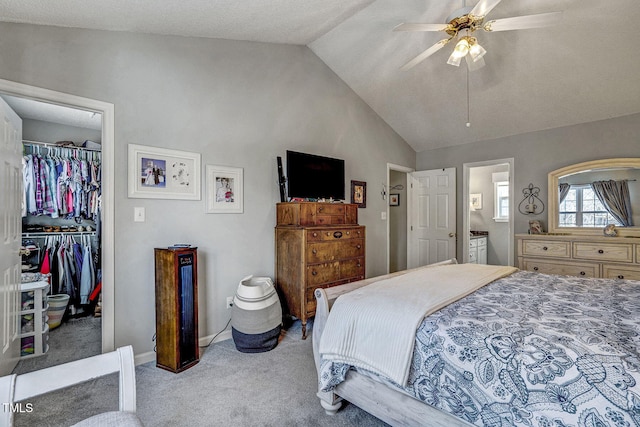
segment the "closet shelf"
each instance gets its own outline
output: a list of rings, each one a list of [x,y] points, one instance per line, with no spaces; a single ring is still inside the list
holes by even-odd
[[[79,146],[71,145],[62,145],[54,143],[43,142],[39,141],[27,140],[22,140],[23,145],[34,146],[38,146],[48,148],[74,149],[95,152],[101,152],[101,149],[96,149]]]

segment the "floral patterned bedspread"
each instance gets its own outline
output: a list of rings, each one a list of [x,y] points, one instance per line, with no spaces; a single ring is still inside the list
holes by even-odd
[[[478,426],[531,426],[548,427],[609,426],[613,427],[640,426],[640,282],[634,281],[569,277],[520,271],[495,282],[425,318],[417,331],[409,382],[402,389],[416,398]],[[323,360],[321,367],[320,389],[330,391],[348,376],[349,366]]]

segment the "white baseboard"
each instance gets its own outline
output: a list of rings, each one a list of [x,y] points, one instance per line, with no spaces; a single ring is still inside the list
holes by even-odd
[[[232,338],[231,331],[227,330],[217,335],[215,339],[211,342],[212,338],[216,335],[211,335],[204,337],[199,337],[199,346],[203,347],[214,343],[227,340]],[[135,355],[135,365],[138,365],[154,361],[156,360],[156,354],[153,350],[149,352],[147,352]]]
[[[138,365],[150,362],[155,360],[156,358],[156,354],[153,350],[149,352],[142,353],[134,356],[134,361],[135,365]]]
[[[211,341],[215,334],[204,337],[199,338],[199,345],[202,347],[206,346],[211,342],[211,345],[212,344],[218,342],[227,340],[232,338],[232,334],[231,330],[225,330],[217,335],[215,339],[212,342]]]

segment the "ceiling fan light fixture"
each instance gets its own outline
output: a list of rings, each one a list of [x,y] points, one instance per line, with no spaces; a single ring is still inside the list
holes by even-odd
[[[456,45],[452,54],[453,55],[457,58],[460,59],[462,58],[469,52],[470,46],[468,39],[469,38],[465,36],[460,39]]]
[[[458,67],[460,64],[463,57],[464,56],[461,56],[457,55],[456,51],[454,50],[447,60],[447,64],[452,65]]]
[[[471,45],[469,49],[469,54],[474,62],[475,62],[481,59],[487,52],[477,41],[474,37],[473,41],[474,41]]]

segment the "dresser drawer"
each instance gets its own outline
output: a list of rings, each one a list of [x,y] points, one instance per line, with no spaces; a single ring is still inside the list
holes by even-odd
[[[317,203],[317,215],[340,215],[344,216],[345,212],[345,205],[341,204],[323,204]]]
[[[346,217],[345,213],[346,207],[342,204],[317,204],[317,208],[315,218],[315,225],[331,225],[346,224]]]
[[[571,246],[569,241],[555,241],[533,240],[522,239],[522,255],[529,256],[537,256],[569,258],[571,257]]]
[[[599,264],[566,262],[567,261],[557,262],[550,260],[532,259],[524,258],[521,263],[522,267],[521,268],[528,271],[533,271],[546,274],[569,275],[583,277],[599,277]]]
[[[340,279],[340,264],[339,260],[334,262],[323,263],[306,266],[307,274],[307,286],[312,287],[336,281]]]
[[[621,279],[636,280],[640,280],[640,266],[636,267],[621,265],[607,264],[603,264],[603,272],[602,277],[613,279]]]
[[[360,239],[349,239],[351,240],[328,242],[320,242],[310,243],[307,245],[306,258],[306,263],[311,264],[364,256],[364,240]]]
[[[633,262],[633,244],[600,243],[578,242],[573,242],[573,257],[576,259],[584,259],[610,261],[621,262]]]
[[[343,215],[341,216],[318,215],[317,215],[316,218],[316,224],[319,225],[336,225],[345,224],[345,219]]]
[[[360,238],[364,238],[364,227],[352,227],[336,228],[333,227],[329,228],[315,228],[306,230],[306,238],[308,242],[323,241],[330,241]]]
[[[321,288],[327,288],[340,285],[350,282],[354,280],[342,280],[334,282],[325,284],[311,286],[307,286],[305,293],[304,309],[307,316],[314,316],[316,308],[316,301],[314,293],[316,289]]]
[[[341,262],[340,269],[340,279],[359,280],[364,279],[365,270],[365,266],[364,257],[360,258],[346,260]]]

